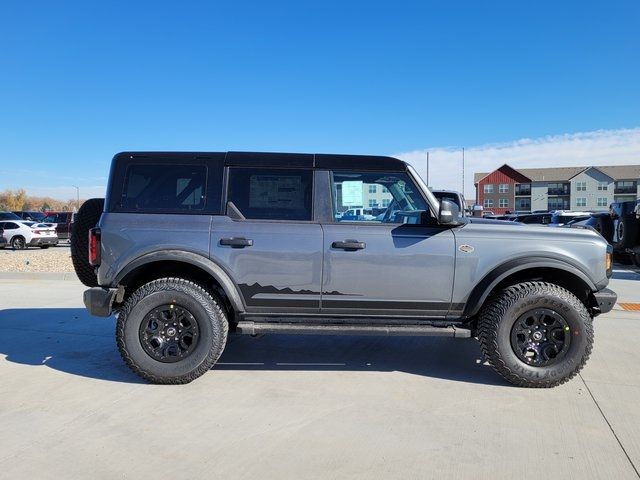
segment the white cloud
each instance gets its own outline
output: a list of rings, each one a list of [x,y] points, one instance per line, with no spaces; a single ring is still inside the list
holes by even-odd
[[[49,187],[31,186],[27,186],[23,187],[29,196],[49,197],[60,200],[64,200],[75,199],[77,194],[75,188],[68,186],[53,186]],[[98,198],[104,198],[105,196],[106,187],[104,185],[100,186],[80,186],[79,193],[81,199]]]
[[[475,198],[473,178],[475,172],[490,172],[506,163],[515,168],[640,164],[640,127],[631,129],[607,130],[548,136],[535,139],[522,139],[511,142],[496,144],[488,144],[465,148],[465,196],[469,199]],[[429,184],[434,188],[462,190],[462,157],[461,148],[440,147],[401,153],[393,155],[412,164],[424,179],[426,179],[426,164],[425,155],[429,150]]]

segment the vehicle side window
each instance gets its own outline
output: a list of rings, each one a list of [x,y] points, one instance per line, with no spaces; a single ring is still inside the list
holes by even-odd
[[[18,229],[19,227],[20,226],[12,222],[6,222],[2,225],[1,225],[4,230],[9,230]]]
[[[401,172],[351,172],[335,171],[331,173],[332,181],[333,213],[336,222],[351,221],[356,222],[400,224],[420,224],[423,213],[429,211],[428,205],[408,175]]]
[[[241,167],[231,167],[229,171],[229,175],[227,201],[232,203],[246,219],[312,221],[313,177],[313,171],[309,169],[285,169]]]
[[[133,209],[141,211],[178,211],[201,210],[205,207],[205,189],[207,173],[207,168],[203,165],[170,165],[134,164],[129,166],[125,179],[125,183],[120,204],[122,209]]]

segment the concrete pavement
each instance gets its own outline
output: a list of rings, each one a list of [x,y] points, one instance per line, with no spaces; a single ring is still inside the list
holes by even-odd
[[[596,320],[596,343],[593,355],[581,375],[565,385],[551,390],[529,390],[509,386],[482,362],[476,341],[444,338],[318,337],[296,336],[233,337],[215,370],[186,386],[156,386],[143,383],[124,366],[115,348],[113,319],[91,318],[81,306],[82,285],[71,281],[0,279],[0,478],[261,478],[359,478],[363,479],[414,478],[596,478],[637,479],[640,462],[640,369],[636,354],[640,345],[640,314],[617,310]],[[640,302],[640,274],[617,270],[611,286],[623,301]]]

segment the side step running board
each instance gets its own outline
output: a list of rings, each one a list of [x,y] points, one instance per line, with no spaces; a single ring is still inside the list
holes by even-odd
[[[471,334],[470,330],[453,326],[443,327],[428,325],[361,325],[345,324],[325,325],[290,323],[258,323],[250,321],[240,321],[237,325],[237,333],[255,335],[268,333],[291,334],[341,335],[369,335],[392,336],[438,336],[462,338],[469,338]]]

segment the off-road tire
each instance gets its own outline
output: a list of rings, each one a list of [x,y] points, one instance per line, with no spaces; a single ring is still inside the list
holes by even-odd
[[[94,267],[89,264],[88,253],[88,231],[96,226],[104,209],[104,199],[96,198],[87,200],[83,203],[78,212],[72,227],[72,231],[70,239],[70,245],[72,261],[76,274],[82,283],[89,287],[93,287],[98,286],[98,282]]]
[[[613,239],[614,228],[613,221],[611,217],[607,215],[601,215],[597,217],[596,222],[595,228],[608,243],[611,243]]]
[[[525,282],[508,287],[492,295],[481,309],[479,320],[479,338],[483,355],[496,372],[512,384],[523,387],[548,388],[565,383],[579,372],[589,358],[593,343],[593,331],[592,318],[583,303],[572,293],[557,285],[543,282]],[[511,330],[519,317],[526,312],[538,308],[550,309],[561,315],[571,329],[571,339],[568,350],[563,358],[551,365],[538,367],[529,365],[517,357],[511,345]]]
[[[636,218],[634,214],[627,214],[619,220],[618,229],[619,240],[616,246],[619,248],[632,248],[636,246],[639,235],[640,223]]]
[[[209,291],[194,282],[179,278],[162,278],[143,285],[126,300],[117,315],[116,338],[118,349],[125,363],[138,375],[151,383],[162,384],[184,384],[192,381],[210,370],[220,357],[226,344],[228,333],[228,322],[224,310]],[[188,357],[173,363],[164,363],[150,356],[144,349],[141,343],[139,333],[141,324],[148,313],[156,307],[171,303],[185,307],[194,316],[198,325],[200,337],[194,351]]]
[[[11,247],[15,250],[23,250],[28,248],[26,241],[23,236],[14,236],[11,240]]]

